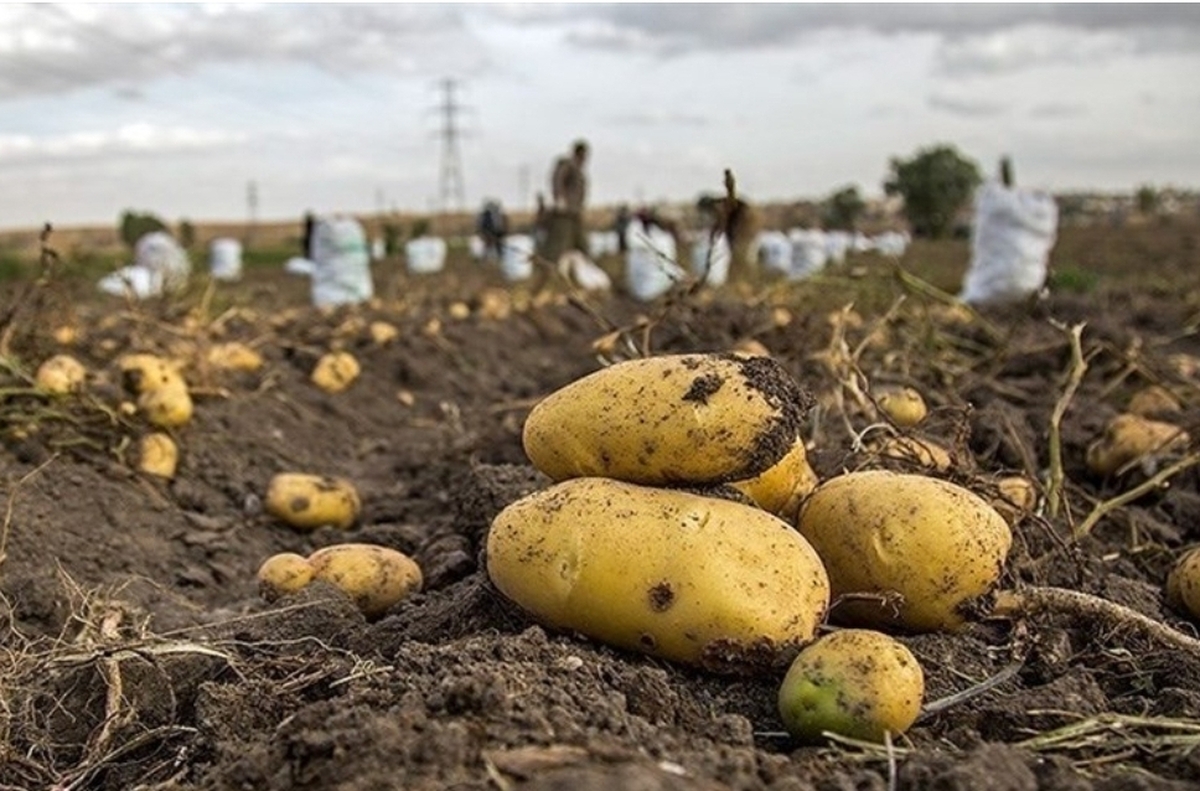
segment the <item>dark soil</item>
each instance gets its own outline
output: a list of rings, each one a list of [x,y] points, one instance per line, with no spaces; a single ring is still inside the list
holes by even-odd
[[[1191,466],[1162,488],[1116,510],[1076,542],[1070,533],[1095,505],[1145,480],[1154,468],[1098,480],[1083,465],[1086,447],[1140,386],[1162,383],[1183,402],[1183,412],[1161,416],[1200,434],[1200,334],[1199,228],[1065,229],[1055,256],[1056,272],[1084,270],[1097,280],[1083,293],[1057,288],[1043,301],[985,311],[985,321],[956,322],[936,300],[905,289],[885,260],[866,256],[813,282],[684,295],[662,305],[564,294],[561,284],[513,287],[510,315],[488,319],[499,278],[459,262],[441,275],[410,280],[393,261],[379,271],[380,303],[324,313],[307,307],[306,283],[277,272],[251,271],[243,282],[181,300],[132,306],[92,295],[87,284],[61,282],[28,294],[20,283],[0,292],[0,306],[16,306],[0,406],[5,511],[0,559],[0,789],[535,789],[608,790],[775,789],[782,791],[1186,789],[1200,784],[1200,655],[1166,648],[1132,628],[1051,613],[1017,621],[983,617],[963,633],[901,636],[926,669],[928,704],[1000,675],[996,687],[927,716],[889,749],[855,744],[798,745],[785,734],[774,703],[781,676],[721,677],[540,628],[494,589],[480,565],[489,522],[504,505],[549,483],[526,462],[520,441],[524,417],[540,397],[602,366],[592,343],[617,328],[630,327],[630,347],[659,353],[725,352],[754,337],[818,400],[803,427],[820,478],[878,462],[853,441],[874,420],[841,384],[830,314],[851,303],[864,321],[843,323],[845,349],[856,351],[863,390],[904,383],[924,392],[932,414],[917,434],[946,444],[956,463],[944,476],[986,493],[998,474],[1026,473],[1046,487],[1051,419],[1072,362],[1068,327],[1082,322],[1088,368],[1061,425],[1067,509],[1051,519],[1043,508],[1018,520],[1005,584],[1068,587],[1108,599],[1191,635],[1196,627],[1162,602],[1161,583],[1179,551],[1200,541],[1200,472]],[[199,367],[186,372],[197,402],[193,421],[173,432],[181,450],[179,474],[168,484],[135,472],[133,442],[149,428],[114,409],[123,396],[114,360],[128,350],[184,354],[225,339],[251,343],[267,358],[260,373],[226,375]],[[254,573],[265,558],[349,541],[381,544],[410,554],[425,572],[425,589],[368,623],[343,593],[320,582],[269,605],[259,597]],[[363,498],[363,516],[350,531],[299,532],[274,522],[262,509],[268,480],[282,470],[350,478]],[[55,400],[29,395],[21,377],[59,347],[50,331],[70,320],[80,331],[70,350],[93,371],[87,394]],[[962,243],[918,244],[904,258],[904,268],[953,292],[967,258]],[[344,393],[326,394],[307,380],[317,356],[331,348],[349,349],[362,362],[363,375]],[[365,329],[379,318],[400,328],[396,341],[378,346]],[[474,310],[463,320],[448,308],[459,299]]]

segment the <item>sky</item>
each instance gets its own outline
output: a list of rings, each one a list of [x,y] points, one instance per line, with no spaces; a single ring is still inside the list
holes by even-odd
[[[123,210],[149,211],[171,221],[245,220],[253,212],[264,221],[316,212],[433,211],[441,207],[445,80],[454,80],[459,159],[467,209],[495,197],[511,208],[527,208],[546,186],[552,161],[580,137],[590,141],[590,203],[681,201],[721,188],[723,169],[734,169],[741,192],[756,201],[819,199],[849,184],[878,197],[891,160],[939,143],[951,143],[991,174],[1001,154],[1011,154],[1020,185],[1056,191],[1131,191],[1141,184],[1194,188],[1200,184],[1200,5],[894,4],[92,4],[0,4],[0,228],[114,223]]]

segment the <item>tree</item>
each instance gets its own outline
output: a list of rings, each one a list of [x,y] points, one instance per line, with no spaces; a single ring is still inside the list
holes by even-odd
[[[828,230],[841,230],[854,231],[867,205],[859,193],[857,186],[851,185],[839,190],[826,199],[822,208],[822,223],[824,228]]]
[[[167,225],[160,219],[151,213],[140,213],[129,210],[124,210],[121,215],[119,223],[119,231],[121,239],[132,249],[140,238],[150,232],[167,230]]]
[[[911,159],[905,160],[893,157],[890,161],[891,174],[883,186],[887,194],[903,196],[905,213],[915,235],[938,238],[946,236],[952,230],[957,213],[970,199],[976,187],[983,181],[978,165],[973,161],[964,157],[950,144],[938,144],[918,151]]]
[[[1143,185],[1137,189],[1135,196],[1136,205],[1139,213],[1145,216],[1154,215],[1159,209],[1161,202],[1161,197],[1159,191],[1151,185]]]
[[[179,223],[178,227],[179,241],[181,246],[185,248],[191,248],[195,242],[196,234],[196,230],[194,225],[189,219],[182,219]]]

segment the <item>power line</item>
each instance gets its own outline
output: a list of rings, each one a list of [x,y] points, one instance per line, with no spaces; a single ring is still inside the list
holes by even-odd
[[[439,83],[443,96],[443,102],[435,108],[442,114],[442,126],[439,132],[442,144],[439,185],[440,206],[443,211],[450,207],[452,198],[455,207],[461,211],[465,209],[466,203],[459,143],[460,131],[457,122],[457,116],[465,109],[455,101],[454,92],[458,84],[453,78],[446,78]]]

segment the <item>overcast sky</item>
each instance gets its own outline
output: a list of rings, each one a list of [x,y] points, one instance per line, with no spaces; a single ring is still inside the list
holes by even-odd
[[[743,191],[758,200],[824,196],[848,183],[877,196],[891,157],[949,141],[991,173],[1000,154],[1012,153],[1020,183],[1047,189],[1130,190],[1142,183],[1200,186],[1200,5],[351,5],[22,5],[0,4],[0,227],[113,222],[124,207],[152,211],[170,220],[245,219],[248,182],[256,182],[260,218],[286,218],[316,211],[426,210],[438,205],[440,156],[439,80],[460,80],[461,158],[468,207],[494,195],[509,206],[528,205],[545,184],[550,161],[579,136],[592,141],[592,202],[683,200],[720,187],[723,167],[733,167]]]

